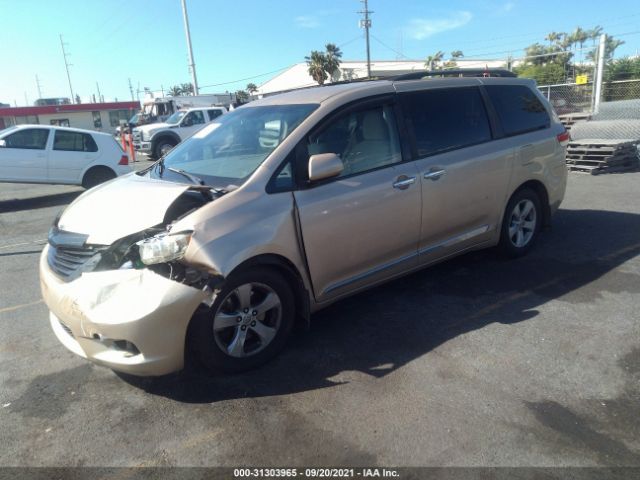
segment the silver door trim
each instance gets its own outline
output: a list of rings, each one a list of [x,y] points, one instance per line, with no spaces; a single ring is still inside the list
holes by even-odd
[[[418,254],[421,255],[427,254],[442,248],[447,248],[475,237],[481,235],[489,230],[490,226],[486,224],[468,231],[456,236],[447,239],[437,244],[428,246],[418,251]]]
[[[386,270],[394,267],[402,263],[416,258],[419,253],[416,252],[384,264],[378,266],[372,269],[349,278],[335,283],[326,288],[322,295],[325,295],[354,283],[359,282]]]

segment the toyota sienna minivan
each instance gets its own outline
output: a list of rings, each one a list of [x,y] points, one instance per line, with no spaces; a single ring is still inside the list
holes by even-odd
[[[345,297],[464,252],[494,246],[513,258],[527,253],[562,201],[566,187],[565,147],[570,137],[532,80],[510,78],[507,71],[496,77],[421,78],[425,74],[410,74],[396,79],[348,83],[293,91],[252,102],[210,124],[148,168],[102,184],[82,194],[56,218],[40,260],[41,290],[50,311],[50,324],[58,339],[71,351],[95,363],[135,375],[162,375],[182,369],[187,349],[212,371],[237,372],[262,364],[282,349],[296,322],[307,323],[312,313]]]

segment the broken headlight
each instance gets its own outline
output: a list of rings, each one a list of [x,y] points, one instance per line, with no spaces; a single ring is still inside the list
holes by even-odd
[[[191,236],[191,232],[183,232],[174,234],[163,233],[135,243],[138,247],[140,259],[144,264],[149,265],[168,262],[180,259],[184,254],[188,246]]]

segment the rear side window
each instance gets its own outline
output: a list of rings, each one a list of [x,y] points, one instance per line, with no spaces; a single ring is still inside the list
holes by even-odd
[[[479,89],[474,87],[471,88],[441,89],[407,93],[401,96],[403,108],[413,129],[418,158],[485,142],[491,140],[491,131],[485,107]]]
[[[45,150],[49,131],[45,129],[22,129],[4,138],[7,148],[28,149],[32,149]]]
[[[505,135],[510,136],[547,128],[550,126],[550,118],[543,104],[534,93],[528,87],[520,85],[489,85],[485,87],[494,106],[499,119],[502,125]]]
[[[218,109],[210,109],[212,110],[208,110],[208,112],[210,120],[212,120],[216,118],[221,115],[222,115],[222,111]]]
[[[98,152],[97,146],[91,135],[78,132],[64,131],[59,130],[55,132],[53,149],[60,151]]]

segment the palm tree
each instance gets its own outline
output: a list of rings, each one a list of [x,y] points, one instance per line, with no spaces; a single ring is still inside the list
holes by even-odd
[[[181,86],[182,95],[194,95],[194,89],[193,84],[189,83],[182,83]]]
[[[600,36],[602,33],[603,29],[601,26],[597,25],[595,27],[591,29],[586,32],[589,39],[593,40],[593,46],[595,46],[597,40]]]
[[[329,43],[325,45],[326,54],[325,52],[325,71],[329,77],[333,79],[339,68],[341,61],[342,53],[339,47],[338,48],[335,44]]]
[[[175,85],[168,89],[167,94],[170,96],[178,96],[182,95],[182,90],[180,86],[179,85]]]
[[[239,90],[235,92],[236,100],[237,102],[241,104],[245,103],[249,100],[249,96],[247,92],[243,90]]]
[[[253,83],[249,83],[246,87],[246,91],[251,95],[258,91],[258,87]]]
[[[580,27],[577,27],[572,36],[573,41],[579,46],[580,52],[581,64],[583,58],[582,49],[584,44],[589,37],[588,33]]]
[[[311,77],[320,85],[324,84],[328,77],[325,68],[326,62],[326,58],[325,54],[319,51],[315,50],[311,52],[310,56],[305,57],[306,62],[308,66],[308,72]]]
[[[451,58],[455,59],[462,58],[464,55],[462,51],[460,50],[455,50],[451,52]]]
[[[444,56],[444,52],[440,51],[439,51],[434,54],[430,55],[426,58],[425,65],[429,70],[434,70],[432,69],[437,68],[438,63],[441,62]]]
[[[558,42],[562,37],[562,34],[552,31],[545,38],[545,40],[549,41],[550,47],[554,44]]]

